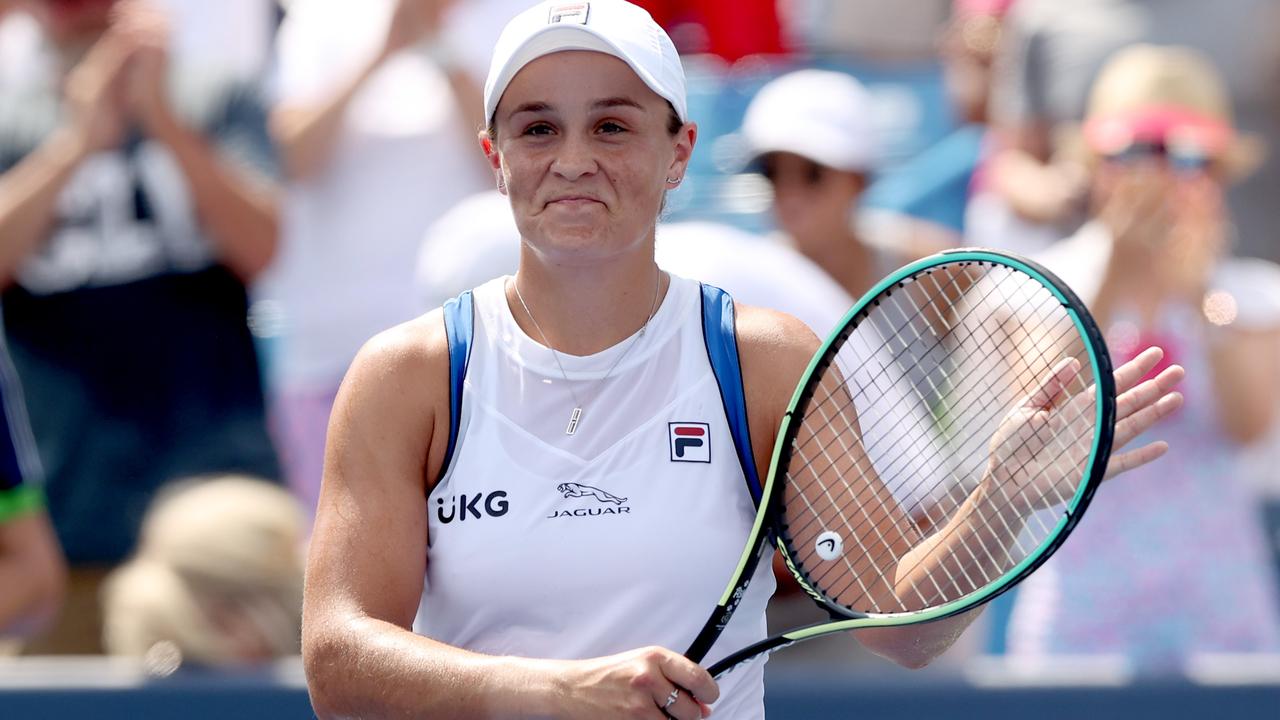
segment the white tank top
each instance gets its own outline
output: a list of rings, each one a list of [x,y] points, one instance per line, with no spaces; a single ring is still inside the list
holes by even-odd
[[[474,290],[473,338],[466,363],[455,447],[444,476],[429,495],[429,559],[415,631],[446,643],[487,654],[570,659],[597,657],[655,644],[682,653],[701,629],[736,567],[755,516],[755,503],[730,431],[725,402],[741,402],[740,386],[722,398],[703,331],[703,291],[699,283],[673,276],[669,291],[646,330],[596,355],[559,357],[584,410],[575,436],[564,434],[574,401],[550,351],[519,329],[506,302],[503,277]],[[775,588],[770,562],[762,562],[738,610],[706,659],[707,664],[765,636],[765,607]],[[729,720],[763,718],[763,658],[723,677],[716,716]]]

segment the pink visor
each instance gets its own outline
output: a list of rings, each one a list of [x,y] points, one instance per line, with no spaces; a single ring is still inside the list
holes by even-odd
[[[957,16],[992,16],[998,18],[1004,17],[1017,0],[954,0],[953,5],[953,14]]]
[[[1159,143],[1191,146],[1210,154],[1218,154],[1226,149],[1234,137],[1234,129],[1220,118],[1201,114],[1179,107],[1152,107],[1130,112],[1113,114],[1088,120],[1083,129],[1085,141],[1092,150],[1104,155],[1120,152],[1136,143]]]

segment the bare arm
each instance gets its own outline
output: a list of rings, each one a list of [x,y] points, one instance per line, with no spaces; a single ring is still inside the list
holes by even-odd
[[[801,430],[794,443],[802,458],[809,443],[841,449],[834,463],[811,462],[790,481],[799,488],[805,484],[804,472],[817,473],[819,487],[851,487],[857,498],[851,505],[858,521],[843,525],[859,534],[850,545],[864,550],[852,568],[858,579],[834,598],[847,606],[894,613],[960,598],[1011,569],[1003,548],[1013,547],[1030,514],[1063,498],[1062,483],[1074,486],[1070,471],[1081,466],[1090,448],[1082,441],[1079,462],[1062,463],[1056,438],[1065,436],[1066,423],[1076,423],[1080,408],[1055,413],[1079,367],[1074,360],[1062,362],[1006,417],[992,441],[992,462],[982,482],[951,512],[940,528],[927,537],[915,526],[879,478],[861,448],[861,432],[850,401],[835,401],[823,413],[832,416],[821,429]],[[739,327],[749,406],[764,404],[770,410],[757,414],[772,430],[785,411],[785,400],[820,344],[799,322],[778,314],[755,310],[741,313]],[[1159,442],[1124,452],[1119,449],[1180,405],[1181,397],[1171,391],[1183,374],[1177,365],[1142,385],[1137,383],[1158,361],[1161,354],[1152,350],[1116,370],[1117,420],[1113,455],[1107,472],[1112,475],[1156,459],[1167,449]],[[982,610],[978,608],[932,623],[858,630],[853,633],[868,649],[906,667],[920,668],[949,648]],[[830,387],[818,389],[813,403],[844,394],[841,383],[830,374]],[[845,473],[844,482],[821,479],[830,472]],[[796,546],[807,547],[809,541],[797,535]],[[785,389],[768,388],[769,379]],[[1082,394],[1075,402],[1087,402],[1090,396]],[[776,330],[767,330],[770,315]]]
[[[1226,435],[1237,443],[1248,444],[1266,436],[1275,422],[1277,411],[1280,407],[1280,330],[1252,330],[1208,328],[1208,333],[1215,335],[1210,344],[1209,358],[1219,420]]]
[[[0,238],[5,238],[0,244],[0,285],[9,285],[23,262],[38,249],[53,225],[58,200],[63,189],[87,153],[85,143],[73,130],[60,130],[51,135],[38,149],[0,177]]]
[[[753,445],[762,477],[767,470],[779,425],[798,382],[821,343],[801,321],[777,312],[739,305],[737,326]],[[864,577],[887,581],[868,580],[867,597],[848,599],[851,604],[867,603],[872,607],[896,607],[901,603],[887,579],[895,578],[897,559],[906,555],[923,537],[888,490],[869,472],[863,476],[868,481],[859,488],[858,505],[863,508],[879,508],[884,512],[876,532],[852,542],[868,548],[867,566]],[[922,668],[951,646],[978,614],[980,609],[934,623],[893,628],[876,628],[853,631],[853,635],[869,650],[907,668]],[[869,462],[862,456],[848,460],[851,465],[869,468]],[[850,430],[857,433],[857,420],[849,415]],[[848,448],[855,453],[861,452],[856,442]],[[805,438],[797,438],[797,444],[806,443]],[[813,441],[828,444],[819,437]]]
[[[287,177],[294,180],[305,180],[323,171],[331,156],[341,132],[345,115],[352,101],[373,75],[392,56],[418,42],[439,32],[443,12],[454,0],[399,0],[386,37],[377,53],[366,61],[353,75],[325,98],[314,102],[283,102],[273,110],[270,120],[271,132],[280,148]],[[448,76],[458,102],[468,122],[466,139],[470,141],[477,129],[476,119],[484,120],[478,108],[482,107],[481,91],[474,81],[460,71],[449,71]]]
[[[427,479],[439,475],[449,422],[448,358],[441,314],[437,312],[379,335],[361,351],[344,381],[331,418],[323,482],[306,579],[303,624],[303,654],[313,706],[320,717],[514,718],[519,717],[608,718],[661,718],[659,703],[676,683],[708,703],[719,693],[707,673],[670,650],[646,648],[605,658],[577,661],[557,661],[480,655],[414,634],[410,629],[419,604],[427,558]],[[704,706],[684,697],[670,710],[682,720],[703,717]]]
[[[1047,140],[1030,141],[1031,147],[1010,146],[999,151],[992,159],[990,176],[993,188],[1021,218],[1038,223],[1051,223],[1066,217],[1069,213],[1082,208],[1087,190],[1087,171],[1078,163],[1045,159],[1040,156],[1049,154],[1047,149],[1040,150],[1040,144],[1047,145]],[[1022,130],[1017,136],[1035,134],[1028,130]]]
[[[0,177],[0,286],[11,283],[19,267],[41,245],[55,221],[57,204],[61,193],[83,160],[94,152],[116,146],[120,142],[124,127],[121,89],[123,72],[129,49],[117,38],[109,34],[97,43],[66,79],[66,97],[69,110],[67,123],[50,135],[41,146]]]
[[[304,605],[303,652],[313,705],[321,717],[365,716],[453,718],[519,714],[517,691],[521,685],[544,689],[548,680],[516,660],[479,656],[411,633],[425,572],[427,519],[425,478],[441,464],[436,417],[447,418],[447,357],[439,313],[431,317],[380,335],[360,352],[341,388],[331,418],[324,477],[309,558]]]
[[[278,236],[277,202],[273,187],[263,179],[224,161],[204,137],[186,125],[172,110],[167,89],[169,31],[165,15],[146,3],[130,1],[119,5],[110,33],[127,47],[128,58],[124,82],[125,101],[130,113],[150,138],[165,145],[174,156],[190,188],[199,222],[218,251],[219,259],[245,281],[250,281],[267,266],[275,252]]]
[[[386,53],[380,53],[365,64],[352,78],[326,99],[314,104],[300,104],[282,103],[273,110],[270,117],[270,129],[280,151],[286,176],[293,180],[305,180],[324,170],[341,131],[345,114],[354,97],[386,59]]]
[[[151,127],[152,137],[166,145],[175,157],[191,189],[199,222],[217,249],[219,258],[244,281],[250,281],[266,268],[274,255],[278,241],[277,193],[268,181],[245,170],[225,162],[205,138],[172,118]]]
[[[995,57],[989,112],[993,134],[999,140],[999,148],[990,163],[990,179],[993,190],[1021,217],[1037,223],[1051,222],[1061,218],[1078,207],[1085,191],[1084,180],[1079,168],[1072,164],[1055,164],[1054,128],[1043,76],[1049,64],[1044,38],[1033,19],[1023,16],[1016,10],[1004,20],[1001,35],[1001,46]]]
[[[15,635],[24,636],[36,633],[56,617],[62,601],[66,579],[65,563],[47,516],[42,512],[29,512],[0,524],[0,595],[0,635]]]

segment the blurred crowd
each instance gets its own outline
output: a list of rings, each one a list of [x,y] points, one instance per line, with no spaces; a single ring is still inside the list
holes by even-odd
[[[490,52],[504,23],[534,0],[0,0],[0,382],[6,450],[0,458],[0,630],[29,654],[106,652],[205,665],[245,664],[297,653],[303,550],[321,479],[328,416],[347,365],[365,340],[517,265],[520,236],[477,143]],[[908,261],[951,246],[984,246],[1026,254],[1060,275],[1092,309],[1118,361],[1153,343],[1188,371],[1185,408],[1154,432],[1173,446],[1169,457],[1105,487],[1074,538],[953,654],[1000,653],[1031,664],[1081,656],[1121,657],[1141,673],[1177,673],[1195,653],[1280,653],[1280,423],[1280,154],[1280,0],[1075,0],[1069,13],[1055,0],[640,0],[681,47],[700,139],[686,184],[670,196],[657,241],[663,268],[724,287],[740,301],[791,312],[823,336],[876,280]],[[770,620],[788,626],[808,608],[803,596],[781,594]],[[837,641],[803,653],[860,660]]]

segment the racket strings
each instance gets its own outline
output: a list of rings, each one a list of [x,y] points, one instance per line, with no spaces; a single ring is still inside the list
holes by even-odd
[[[969,547],[965,546],[961,548],[968,556],[968,560],[960,565],[960,568],[964,573],[965,578],[969,585],[973,586],[977,584],[973,576],[968,573],[967,568],[970,566],[981,567],[982,563]],[[1009,555],[1007,551],[1003,551],[1005,561],[1004,566],[1009,567],[1015,563],[1016,559]],[[953,574],[949,579],[954,583],[958,585],[958,580]],[[917,589],[917,596],[925,600],[925,596]],[[990,576],[984,572],[983,579],[990,581]],[[884,547],[885,539],[880,537],[881,543],[881,547]],[[936,588],[936,581],[935,584],[934,592],[941,592],[940,588]],[[869,548],[862,548],[864,554],[869,552]],[[1026,549],[1022,547],[1022,555],[1026,555]],[[825,578],[819,578],[818,581],[823,582]],[[864,583],[861,588],[866,588]],[[875,557],[875,552],[871,557]]]
[[[841,401],[841,405],[837,410],[837,416],[841,417],[845,417],[845,412],[853,401],[851,396],[845,391],[844,396],[845,399]],[[821,410],[821,405],[831,400],[835,393],[828,390],[828,395],[820,399],[817,404],[820,412],[822,413],[827,424],[829,424],[829,416],[825,412]],[[921,414],[917,413],[914,423],[915,427],[909,429],[918,429],[920,423],[924,421]],[[883,374],[888,372],[889,364],[883,364],[878,374]],[[861,395],[867,395],[867,385],[860,385]],[[873,402],[880,402],[883,398],[883,394],[869,399]],[[876,444],[866,444],[868,449],[873,451],[877,449]],[[928,403],[917,392],[917,396],[920,400],[922,405]],[[942,429],[946,430],[947,426],[943,424]],[[904,454],[900,453],[897,457],[903,457]],[[890,470],[897,470],[891,466]],[[881,475],[890,474],[881,472]],[[952,419],[946,422],[954,422]],[[827,448],[821,448],[824,452]],[[851,424],[846,426],[851,428]],[[844,449],[847,451],[847,445]]]
[[[842,405],[838,410],[838,414],[842,414],[853,399],[846,393],[845,396],[845,400],[841,401]],[[828,396],[819,400],[819,404],[829,401],[834,394],[829,392]],[[921,414],[917,413],[917,418],[914,424],[918,427],[921,421]],[[944,424],[938,427],[945,432],[940,434],[947,434],[945,431],[949,429],[947,424]],[[917,397],[921,402],[921,404],[926,404],[927,402],[917,391]],[[867,444],[868,450],[876,450],[874,444]],[[879,401],[882,399],[883,395],[870,399],[873,401]],[[892,475],[895,473],[889,472],[881,472],[882,477],[885,475]],[[1034,373],[1029,368],[1025,375],[1031,375]],[[888,371],[888,367],[882,367],[881,369],[882,373]],[[954,423],[954,415],[951,415],[953,419],[946,421],[949,423]],[[896,467],[890,467],[889,470],[896,470]],[[927,377],[930,383],[932,386],[932,379]],[[860,389],[864,390],[865,395],[865,386],[861,386]],[[902,452],[897,457],[903,457]],[[824,418],[828,416],[824,414]]]
[[[872,612],[885,612],[873,599],[876,595],[862,578],[867,574],[859,568],[872,569],[883,566],[885,552],[889,553],[895,564],[901,560],[893,547],[919,543],[923,535],[913,523],[907,523],[907,528],[897,527],[888,538],[882,529],[893,518],[895,509],[902,515],[901,508],[891,494],[883,492],[871,499],[876,505],[870,508],[864,503],[855,503],[857,524],[852,523],[843,508],[848,505],[842,498],[856,499],[860,495],[849,478],[864,478],[870,469],[851,459],[849,472],[843,471],[828,450],[838,444],[841,457],[853,458],[866,453],[869,466],[876,448],[868,446],[865,453],[854,452],[843,435],[851,432],[855,445],[860,442],[856,426],[848,410],[855,402],[847,383],[823,383],[819,387],[826,395],[815,400],[814,411],[823,420],[821,428],[835,428],[833,433],[814,432],[804,443],[797,438],[794,451],[802,464],[791,471],[791,482],[802,499],[809,519],[802,527],[789,522],[789,528],[795,536],[805,535],[812,524],[838,520],[845,528],[859,528],[865,531],[853,533],[854,546],[858,549],[861,561],[854,563],[845,552],[842,565],[827,565],[814,582],[822,588],[833,571],[843,576],[846,584],[839,588],[823,588],[828,595],[838,598],[855,585],[861,597],[872,600]],[[1004,289],[1001,282],[989,283],[985,293],[976,299],[968,290],[984,280],[966,269],[960,273],[953,273],[945,286],[937,281],[938,271],[928,276],[935,290],[924,298],[923,307],[933,314],[924,313],[927,339],[916,321],[923,313],[905,311],[899,304],[912,299],[912,293],[895,293],[893,310],[900,316],[884,345],[892,350],[893,361],[879,363],[873,381],[890,372],[896,366],[918,382],[908,383],[920,405],[930,407],[926,395],[949,404],[942,412],[946,422],[938,426],[949,439],[955,437],[954,426],[975,404],[984,403],[983,395],[997,384],[974,384],[958,396],[945,368],[934,367],[921,373],[922,364],[932,361],[938,348],[947,340],[969,350],[959,354],[961,363],[973,363],[975,357],[986,352],[997,358],[996,349],[1016,341],[1002,322],[997,322],[993,331],[986,320],[975,325],[970,321],[974,313],[991,310],[991,296]],[[961,543],[962,557],[957,556],[953,567],[943,562],[941,566],[948,587],[978,587],[993,580],[986,567],[1009,568],[1017,561],[1006,547],[1001,547],[1002,559],[994,558],[982,548],[975,549]],[[1030,307],[1039,325],[1051,325],[1043,321],[1050,313],[1044,311],[1044,302],[1032,305],[1017,286],[1012,292],[1003,294],[999,302],[1015,315],[1025,315]],[[951,500],[936,507],[944,518],[955,513],[972,491],[965,489],[965,482],[951,466],[951,483],[940,483],[948,486],[942,498]],[[1063,334],[1068,336],[1073,328],[1056,300],[1044,291],[1057,315],[1058,322],[1066,321],[1067,329],[1048,343],[1039,343],[1037,361],[1045,367],[1050,360],[1045,354],[1053,351],[1058,358]],[[1016,374],[1013,393],[1024,398],[1037,381],[1033,363],[1024,363],[1022,370]],[[937,578],[928,575],[930,588],[913,587],[917,600],[927,604],[930,597],[924,593],[947,595]],[[834,517],[824,517],[807,495],[814,486],[820,494],[835,511]],[[806,548],[794,559],[803,567],[808,566],[813,553]],[[931,411],[921,420],[922,413],[907,414],[917,426],[935,416]],[[866,396],[875,383],[857,382],[859,397]],[[1066,454],[1074,444],[1056,436],[1059,452]],[[841,487],[833,489],[823,476],[833,473],[839,478]],[[1017,552],[1024,558],[1030,553],[1020,540],[1015,543]],[[1002,412],[1010,404],[999,398],[1002,402],[992,403],[988,398],[984,406],[996,405]],[[947,299],[948,292],[955,293],[963,285],[959,303]],[[902,360],[914,348],[918,349],[913,363]],[[1059,503],[1069,499],[1068,494],[1060,493],[1053,499]],[[1090,406],[1083,404],[1078,409],[1077,416],[1085,415]],[[921,451],[918,437],[913,437],[912,450]],[[877,314],[877,318],[892,317],[882,300],[885,312]],[[1042,522],[1037,533],[1046,534],[1049,528]],[[958,336],[956,331],[967,327],[969,331],[964,337]],[[1040,474],[1053,472],[1054,464],[1042,469]],[[814,477],[808,483],[800,479],[807,473]],[[971,452],[982,452],[986,449],[980,443]],[[878,577],[874,585],[893,582]],[[870,400],[882,400],[885,392],[882,388],[880,394]],[[989,440],[993,427],[986,430],[984,439]],[[885,470],[899,470],[905,461]],[[822,439],[824,433],[832,436],[824,445]],[[927,478],[916,482],[917,487],[928,482]],[[875,551],[866,545],[866,541],[878,547]],[[816,454],[808,445],[817,444]],[[1022,438],[1023,446],[1033,438]],[[940,370],[942,376],[935,378],[933,373]],[[893,435],[885,435],[885,441],[889,442]],[[1008,384],[1007,371],[1002,384]],[[835,405],[833,413],[828,411],[831,404]],[[933,520],[931,511],[925,518]],[[1009,533],[1012,528],[1004,527],[1004,532]],[[1071,426],[1077,425],[1073,416]],[[900,453],[894,460],[902,460]]]
[[[869,564],[872,558],[882,557],[884,552],[892,553],[894,543],[880,530],[892,517],[890,508],[881,500],[873,504],[858,501],[857,494],[852,484],[846,482],[842,483],[844,492],[850,496],[851,503],[842,503],[831,495],[831,483],[820,482],[822,476],[836,469],[835,476],[842,479],[848,475],[838,471],[837,462],[825,449],[820,452],[828,464],[825,471],[816,475],[817,482],[808,486],[816,485],[831,503],[823,507],[833,508],[845,527],[869,528],[875,535],[874,539],[881,550],[873,550],[865,545],[863,533],[854,533],[853,539],[861,551],[860,557]],[[867,573],[855,566],[848,553],[843,553],[842,558],[849,580],[858,584],[864,597],[876,597],[863,581],[863,576],[881,579],[879,573]],[[844,433],[837,431],[834,436],[844,450],[838,457],[848,458],[858,476],[864,476],[866,471],[855,458],[865,457],[865,453],[854,453],[841,438]],[[811,519],[806,526],[823,519],[823,514],[817,511],[803,489],[798,495],[804,502]],[[843,509],[850,505],[861,517],[864,522],[856,524],[850,522]],[[899,542],[908,540],[901,523],[891,523],[892,527],[899,532]],[[847,415],[839,415],[851,432],[854,428]],[[881,517],[871,517],[874,510],[883,510]],[[823,585],[828,570],[817,581],[819,585]],[[832,421],[824,416],[824,426],[829,427]],[[803,457],[803,450],[796,450]],[[806,460],[806,465],[813,465]]]
[[[966,551],[968,551],[970,556],[970,559],[975,560],[978,558],[974,556],[972,550],[968,550],[966,547]],[[968,577],[968,582],[971,584],[975,584],[973,583],[973,579],[972,577]],[[963,497],[968,497],[968,493],[964,493]],[[955,576],[950,578],[952,580],[956,580]],[[1007,553],[1008,552],[1005,553],[1006,557],[1010,557]],[[959,502],[956,502],[956,505],[959,505]],[[986,575],[983,576],[986,577]],[[1024,550],[1025,552],[1025,547]]]
[[[971,556],[973,555],[972,551],[969,551],[969,555]],[[972,582],[972,578],[969,578],[970,582]],[[951,579],[955,579],[953,576]]]
[[[822,414],[826,422],[825,424],[829,425],[830,421],[829,417],[825,412],[821,410],[822,403],[829,399],[834,393],[828,390],[828,397],[823,399],[819,401],[818,407],[820,414]],[[842,407],[838,413],[837,411],[837,417],[840,417],[846,419],[846,428],[852,429],[850,424],[847,421],[848,415],[842,412],[844,408]],[[906,351],[914,343],[907,343],[903,350],[899,351],[898,355],[901,355],[901,353]],[[930,328],[931,332],[933,331],[935,326],[940,323],[930,323]],[[974,283],[972,281],[965,283],[965,287],[971,287]],[[840,437],[839,432],[836,435],[837,440],[840,440],[842,445],[844,444]],[[933,302],[933,297],[930,297],[926,300],[929,302]],[[846,399],[844,402],[845,406],[849,403],[850,399]],[[887,368],[882,367],[881,369],[882,373],[887,371]],[[916,339],[920,339],[920,335],[916,333]],[[847,446],[844,446],[846,453],[848,450]],[[957,284],[953,278],[952,284]],[[822,450],[825,455],[825,449],[824,447]],[[896,334],[900,334],[900,329]],[[934,293],[936,295],[942,293]],[[846,398],[849,396],[846,393]],[[936,338],[936,331],[935,333],[935,340]],[[923,403],[923,398],[921,398],[921,399]],[[884,502],[881,499],[880,502]],[[972,280],[970,277],[969,280]],[[898,324],[902,325],[901,323]]]
[[[966,569],[970,566],[981,567],[982,564],[980,560],[967,545],[961,548],[969,554],[970,563],[966,563],[961,566],[961,570],[964,574],[966,580],[970,586],[974,586],[979,585],[969,573]],[[883,562],[883,557],[884,553],[873,553],[867,548],[859,543],[865,557],[868,558],[868,564],[874,567],[879,562]],[[1016,563],[1016,560],[1004,550],[1006,566],[1011,566]],[[927,602],[928,598],[917,588],[917,596],[923,602]],[[892,553],[891,548],[886,548],[886,552],[888,552],[892,555],[895,562],[899,559],[896,553]],[[960,584],[955,576],[950,576],[949,579],[956,585]],[[984,572],[982,577],[985,582],[989,582],[991,578]],[[881,544],[882,548],[887,544],[883,536],[880,536]],[[825,582],[825,577],[821,576],[816,579],[820,584]],[[941,594],[941,587],[936,586],[936,579],[934,591]],[[952,503],[957,509],[961,502],[957,500]],[[873,611],[881,611],[882,609],[877,606],[873,606]],[[828,570],[824,575],[828,574],[835,569],[828,566]],[[949,515],[951,510],[943,510]],[[1022,548],[1023,553],[1026,554],[1026,549]],[[955,493],[949,493],[949,496],[954,496]],[[878,502],[884,503],[883,499]],[[865,589],[865,584],[861,586]],[[874,519],[870,522],[876,522]],[[967,497],[966,493],[963,497]]]
[[[858,383],[859,395],[864,397],[869,396],[868,388],[875,387],[882,376],[887,374],[894,363],[882,363],[876,361],[879,366],[879,372],[872,376],[869,383],[863,384],[862,379],[858,373],[846,373],[850,379],[845,382],[853,382]],[[852,402],[852,397],[846,393],[845,396],[846,400],[841,401],[843,406],[837,409],[837,413],[843,413]],[[913,423],[915,427],[909,429],[917,429],[924,420],[922,414],[916,413]],[[911,348],[909,343],[892,358],[895,362],[899,360],[899,356]],[[873,402],[882,404],[884,393],[869,399]],[[829,401],[834,393],[829,392],[827,397],[822,398],[817,402],[820,404]],[[870,451],[876,449],[876,443],[865,443]],[[928,403],[921,396],[920,398],[922,405]],[[898,457],[906,457],[907,454],[903,453],[898,455]],[[926,376],[926,377],[932,385],[932,380]],[[915,365],[919,365],[918,361]]]
[[[931,389],[936,397],[940,400],[945,401],[950,397],[950,402],[952,406],[957,406],[957,400],[964,401],[966,397],[955,398],[950,390],[945,391],[937,386],[933,380],[932,374],[926,374],[923,379],[929,383]],[[941,414],[946,418],[938,427],[938,433],[944,440],[953,434],[951,431],[957,414],[945,412],[946,408],[944,405]],[[896,477],[903,468],[899,466],[898,459],[904,458],[905,454],[899,453],[880,476]],[[1003,412],[1003,403],[999,402],[993,403],[991,398],[983,398],[982,393],[976,393],[977,385],[970,390],[975,392],[974,400],[984,402],[989,405],[993,404],[997,405],[997,409]],[[917,413],[917,419],[914,424],[916,426],[908,429],[913,430],[917,430],[922,421],[927,421],[923,413]],[[922,406],[932,406],[933,404],[917,392],[917,396]],[[943,339],[935,334],[935,347],[929,348],[929,352],[935,351],[937,344]],[[953,494],[955,490],[962,487],[958,484],[952,486],[948,494]],[[1027,373],[1022,373],[1030,379],[1034,372],[1029,369]],[[871,398],[872,402],[879,402],[883,398]],[[1006,334],[1005,341],[1012,341],[1013,339]],[[882,367],[882,372],[888,372],[888,367]],[[952,355],[953,360],[959,353],[953,352]],[[981,351],[981,348],[975,348],[974,353]],[[962,358],[963,362],[968,362],[969,358]],[[917,488],[905,488],[909,491],[913,491]],[[963,347],[966,343],[960,343],[959,347]],[[945,290],[939,289],[939,295]],[[870,450],[874,449],[869,444],[868,449]],[[993,398],[998,402],[1001,398]],[[967,492],[961,496],[967,497]],[[1056,301],[1052,304],[1056,308]],[[918,387],[911,388],[918,391]],[[910,462],[904,459],[903,463]],[[930,302],[934,296],[930,296]],[[949,381],[949,377],[943,379]],[[916,338],[919,339],[918,333]],[[1003,331],[1003,327],[999,328]],[[1024,388],[1027,383],[1024,383]],[[932,332],[932,325],[930,329]]]
[[[991,578],[984,572],[984,583],[974,583],[968,574],[964,572],[964,577],[970,586],[966,588],[957,583],[956,587],[962,588],[958,596],[952,597],[948,594],[940,592],[937,597],[927,599],[929,604],[955,599],[960,596],[991,582]],[[1048,476],[1052,487],[1057,488],[1066,476],[1066,472],[1059,472],[1056,463],[1042,469],[1033,475],[1033,480]],[[1018,545],[1022,552],[1021,557],[1017,558],[1007,557],[1007,563],[996,570],[997,575],[1002,574],[1030,555],[1018,541]],[[1037,548],[1052,529],[1041,521],[1040,526],[1041,534],[1036,544]],[[1006,506],[1011,505],[1012,501],[1004,491],[1002,485],[995,485],[1001,493]],[[1076,471],[1082,474],[1083,462],[1071,464],[1070,468],[1066,468],[1067,472]],[[1055,505],[1065,503],[1069,498],[1065,497],[1063,493],[1058,493],[1053,499]],[[981,560],[974,556],[968,543],[962,543],[962,547],[968,550],[971,559],[982,565]],[[905,572],[908,576],[916,569],[924,563],[928,558],[922,558],[912,567]],[[954,576],[949,572],[947,564],[943,563],[939,567],[954,581]],[[1059,443],[1058,448],[1064,453],[1068,453],[1077,447],[1067,447]],[[1082,412],[1078,412],[1071,420],[1090,419]],[[993,530],[989,524],[983,521],[983,529],[989,531]],[[1018,470],[1026,470],[1027,461],[1023,461]],[[1012,529],[1006,526],[1003,530],[1007,533],[1011,533]],[[1028,440],[1024,439],[1021,445],[1025,446]],[[950,532],[958,532],[960,528],[955,528]],[[943,559],[955,559],[952,552],[952,557]],[[1075,487],[1070,494],[1075,494]],[[1031,517],[1039,517],[1038,513]],[[1003,524],[1003,516],[996,515],[1001,518]]]

